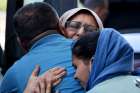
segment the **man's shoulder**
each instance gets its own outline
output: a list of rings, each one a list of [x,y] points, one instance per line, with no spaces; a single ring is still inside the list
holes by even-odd
[[[22,91],[20,90],[24,89],[26,83],[28,79],[28,78],[30,75],[32,71],[33,68],[35,68],[29,65],[31,64],[26,64],[26,63],[20,60],[19,60],[9,68],[3,78],[2,83],[1,81],[1,86],[2,90],[0,91],[5,91],[1,93],[20,93],[18,92],[14,92],[17,91]],[[29,63],[28,61],[27,63]]]
[[[44,36],[44,37],[36,41],[32,46],[30,50],[31,50],[38,47],[40,50],[40,47],[48,47],[61,46],[70,46],[72,44],[73,40],[72,39],[68,39],[63,36],[59,34],[52,34],[50,35]]]
[[[49,36],[46,37],[54,38],[56,38],[52,40],[60,40],[61,41],[62,40],[64,42],[71,42],[69,43],[73,42],[73,40],[69,38],[64,37],[63,35],[57,34],[53,34]]]

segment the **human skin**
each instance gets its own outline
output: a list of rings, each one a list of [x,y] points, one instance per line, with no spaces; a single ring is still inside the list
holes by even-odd
[[[86,88],[86,86],[89,76],[91,69],[91,60],[89,59],[85,59],[79,58],[74,55],[73,54],[73,59],[72,63],[76,70],[74,77],[76,79],[78,79],[83,87]]]
[[[64,68],[56,67],[53,68],[45,72],[43,75],[39,76],[38,77],[39,70],[40,72],[40,68],[38,64],[33,71],[28,81],[28,83],[24,91],[24,93],[51,93],[51,89],[53,85],[54,86],[61,82],[62,78],[66,73],[65,69]]]
[[[80,13],[76,15],[69,21],[73,21],[82,22],[80,23],[85,24],[93,26],[97,28],[98,28],[97,23],[93,16],[89,14]],[[68,37],[66,38],[71,38],[75,40],[76,39],[77,39],[84,34],[85,34],[84,28],[82,26],[79,30],[78,28],[77,31],[74,31],[70,28],[68,27],[63,29],[65,30],[62,32],[64,32],[64,36]]]

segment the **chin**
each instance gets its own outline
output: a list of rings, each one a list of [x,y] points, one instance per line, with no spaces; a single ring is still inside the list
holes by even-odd
[[[72,39],[76,40],[80,38],[78,37],[73,37]]]
[[[85,89],[86,89],[86,84],[83,82],[81,82],[82,87]]]

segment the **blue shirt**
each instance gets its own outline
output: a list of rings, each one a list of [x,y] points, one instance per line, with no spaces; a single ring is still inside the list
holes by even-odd
[[[72,59],[71,48],[72,40],[64,38],[64,37],[58,34],[54,34],[46,36],[35,43],[27,54],[18,61],[8,70],[3,79],[0,89],[0,93],[7,93],[12,92],[23,93],[24,90],[28,81],[29,77],[37,64],[39,64],[41,68],[40,74],[51,68],[58,66],[66,68],[67,72],[67,74],[64,78],[61,83],[54,88],[54,90],[58,90],[62,93],[83,93],[84,91],[82,87],[80,85],[79,81],[77,81],[73,78],[75,70],[72,65]]]

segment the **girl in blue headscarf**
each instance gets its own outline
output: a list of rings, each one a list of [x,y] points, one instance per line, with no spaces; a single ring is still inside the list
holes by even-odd
[[[140,89],[138,89],[139,80],[136,79],[139,77],[132,76],[131,73],[132,73],[134,68],[133,63],[134,58],[133,55],[133,50],[131,46],[128,43],[116,30],[112,29],[105,29],[99,33],[101,34],[99,36],[97,32],[88,33],[90,34],[85,35],[75,43],[72,49],[73,55],[73,64],[76,68],[75,78],[79,79],[82,85],[88,90],[93,89],[88,93],[94,93],[92,92],[99,93],[110,93],[113,88],[110,90],[111,86],[114,86],[115,91],[113,91],[113,93],[123,93],[126,91],[128,92],[130,88],[130,90],[133,89],[130,92],[139,90],[139,92],[140,93]],[[121,83],[124,83],[126,88],[123,88],[119,86],[124,85]],[[131,84],[131,83],[135,85],[134,86],[134,88]],[[119,88],[120,89],[123,90],[120,92]],[[130,83],[130,84],[126,84],[129,83]],[[136,85],[137,83],[137,86],[135,86]],[[129,85],[131,86],[126,86]],[[137,93],[138,93],[138,92],[134,92]]]

